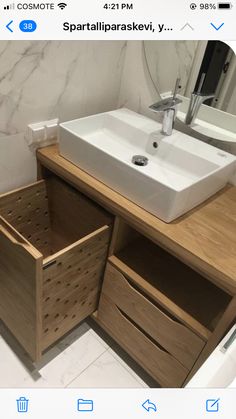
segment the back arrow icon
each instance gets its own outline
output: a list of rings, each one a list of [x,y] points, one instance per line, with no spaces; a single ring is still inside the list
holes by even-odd
[[[6,26],[6,27],[10,32],[14,32],[13,31],[10,27],[10,26],[13,22],[13,20],[11,20]]]
[[[149,412],[151,410],[155,411],[156,413],[157,409],[157,408],[155,404],[149,401],[151,400],[147,399],[142,405],[142,406],[145,410]]]

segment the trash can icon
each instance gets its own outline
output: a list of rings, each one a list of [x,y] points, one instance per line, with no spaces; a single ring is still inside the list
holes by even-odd
[[[17,411],[20,413],[24,413],[28,412],[29,400],[24,397],[21,397],[15,401],[17,401]]]

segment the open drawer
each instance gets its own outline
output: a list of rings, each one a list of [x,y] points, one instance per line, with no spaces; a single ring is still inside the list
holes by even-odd
[[[39,359],[43,351],[77,324],[96,310],[110,238],[112,221],[112,216],[103,209],[57,177],[53,175],[47,179],[34,184],[0,196],[0,317],[29,354],[33,360]]]

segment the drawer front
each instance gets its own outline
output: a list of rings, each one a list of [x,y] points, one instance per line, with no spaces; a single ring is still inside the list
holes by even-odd
[[[40,331],[40,315],[39,306],[35,303],[39,299],[42,269],[42,255],[35,249],[15,230],[0,216],[0,318],[18,340],[33,360],[39,359],[41,354],[40,339],[39,341]]]
[[[184,366],[190,370],[199,355],[205,344],[203,340],[192,332],[192,331],[151,302],[134,286],[133,282],[129,280],[118,270],[108,262],[106,270],[102,293],[108,297],[112,301],[153,339],[174,357]]]
[[[98,320],[100,324],[131,356],[155,379],[164,387],[180,387],[183,383],[188,373],[188,369],[186,368],[172,356],[162,348],[158,346],[141,331],[138,326],[134,323],[106,296],[102,294],[99,304],[98,316]]]
[[[42,349],[45,349],[97,309],[99,293],[107,255],[110,236],[110,228],[105,226],[89,235],[68,248],[63,250],[46,261],[43,271],[42,324],[43,322],[42,341]]]

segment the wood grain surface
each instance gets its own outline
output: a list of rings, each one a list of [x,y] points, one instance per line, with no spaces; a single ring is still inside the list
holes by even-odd
[[[39,360],[41,353],[41,309],[39,302],[41,293],[42,277],[42,255],[35,249],[15,230],[0,216],[0,317],[27,352],[33,360]]]
[[[206,343],[188,328],[169,315],[169,313],[165,312],[156,305],[137,289],[131,281],[129,282],[121,272],[108,263],[107,266],[101,295],[105,295],[142,328],[149,335],[166,350],[187,368],[191,369],[199,355]]]
[[[152,377],[156,379],[158,383],[164,387],[180,387],[188,374],[188,369],[179,362],[170,354],[151,340],[140,328],[121,312],[117,306],[106,296],[102,294],[100,301],[97,320],[100,325],[146,370]]]
[[[58,146],[56,145],[40,149],[37,154],[39,161],[47,168],[56,173],[92,198],[117,215],[121,216],[131,225],[184,262],[233,295],[236,295],[236,187],[228,186],[198,207],[170,224],[165,223],[127,199],[59,155]]]

